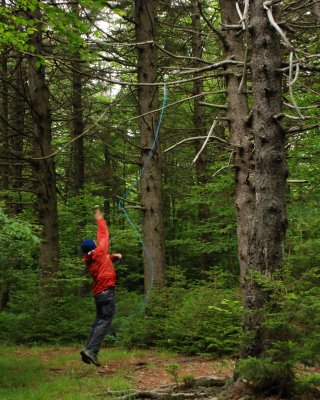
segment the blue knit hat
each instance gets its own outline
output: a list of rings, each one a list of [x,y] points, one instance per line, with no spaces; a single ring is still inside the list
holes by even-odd
[[[86,239],[84,240],[83,240],[80,246],[83,252],[83,253],[87,254],[88,253],[96,248],[96,246],[95,242],[91,239]]]

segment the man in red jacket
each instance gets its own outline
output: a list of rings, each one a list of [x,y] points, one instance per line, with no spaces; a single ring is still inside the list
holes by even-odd
[[[97,356],[103,340],[111,325],[112,318],[115,311],[115,303],[114,288],[116,284],[116,275],[113,262],[121,259],[121,254],[109,254],[109,234],[106,222],[100,209],[95,211],[95,218],[98,226],[97,231],[97,243],[91,239],[85,239],[80,246],[84,254],[84,261],[93,280],[93,285],[92,289],[96,306],[96,317],[86,343],[85,349],[80,352],[83,362],[88,364],[92,363],[97,366],[101,366]]]

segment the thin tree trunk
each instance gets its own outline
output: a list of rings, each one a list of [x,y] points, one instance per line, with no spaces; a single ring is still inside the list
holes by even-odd
[[[143,234],[145,246],[144,255],[145,283],[145,291],[147,292],[152,285],[152,282],[160,283],[163,279],[165,268],[165,248],[164,241],[162,177],[161,170],[160,147],[160,142],[158,139],[153,155],[147,163],[141,181],[141,192],[142,204],[144,208],[143,223]],[[135,0],[136,26],[136,39],[138,43],[142,43],[153,40],[155,35],[155,1],[151,0]],[[156,47],[151,43],[137,45],[138,82],[143,83],[152,83],[156,81],[157,69],[157,60]],[[140,132],[141,138],[140,143],[142,148],[141,155],[141,162],[143,166],[145,162],[154,142],[158,118],[156,112],[140,118]],[[157,86],[139,86],[138,91],[139,113],[143,114],[157,108],[158,106],[158,93]]]
[[[72,137],[75,138],[82,134],[84,129],[83,112],[82,89],[82,76],[81,55],[78,49],[73,55],[72,65],[72,108],[73,112],[72,121]],[[73,161],[74,185],[75,193],[79,194],[84,185],[84,139],[82,135],[78,139],[73,142]],[[79,13],[79,6],[78,1],[73,1],[71,4],[71,8],[74,13],[78,15]]]
[[[202,46],[201,31],[201,20],[200,11],[198,5],[198,0],[192,0],[191,4],[192,12],[192,56],[201,60],[203,50]],[[195,164],[197,177],[197,181],[200,186],[204,186],[209,181],[207,164],[208,152],[206,147],[198,157]],[[194,123],[197,135],[202,136],[206,135],[206,129],[204,108],[200,103],[202,98],[198,97],[194,101]],[[210,217],[210,210],[209,205],[204,202],[201,202],[198,207],[198,215],[200,226],[206,223]],[[213,263],[213,256],[209,252],[205,252],[200,255],[200,265],[202,271],[206,271]],[[193,89],[193,95],[200,95],[203,91],[203,79],[194,80]],[[205,243],[211,243],[211,234],[204,232],[201,235],[201,241]],[[197,155],[204,142],[199,140],[194,143]],[[194,64],[195,69],[202,66],[201,61],[195,61]]]
[[[25,66],[22,59],[18,59],[17,64],[15,67],[14,82],[14,87],[16,88],[13,93],[14,100],[11,105],[11,118],[12,134],[10,140],[10,148],[13,156],[18,160],[23,156],[23,147],[25,131],[25,100],[23,99],[24,87],[24,83],[26,80]],[[23,206],[21,200],[21,190],[23,186],[23,167],[21,163],[17,165],[12,166],[10,170],[11,187],[17,194],[15,201],[10,208],[10,214],[15,215],[23,211]]]
[[[58,228],[57,205],[56,182],[55,166],[54,159],[51,157],[43,159],[34,160],[34,176],[37,181],[37,209],[39,218],[39,222],[42,227],[42,242],[39,248],[39,259],[40,281],[41,286],[45,293],[51,293],[51,288],[58,273],[59,251],[59,241]],[[37,25],[37,29],[30,39],[30,44],[34,46],[36,55],[29,54],[27,57],[28,65],[28,74],[30,102],[32,109],[32,115],[34,123],[34,152],[35,158],[42,158],[48,156],[52,153],[51,140],[51,113],[49,101],[49,91],[46,83],[44,66],[37,56],[43,54],[42,43],[42,28],[41,21],[42,17],[40,9],[38,8],[29,13],[31,19],[40,21]]]
[[[109,216],[108,217],[109,222],[110,224],[111,201],[112,195],[112,188],[111,181],[112,177],[111,160],[110,153],[109,149],[107,145],[104,145],[104,175],[103,173],[104,181],[104,207],[105,215]],[[107,134],[109,139],[109,132],[105,133]]]
[[[8,136],[8,112],[9,114],[8,105],[8,86],[7,82],[8,76],[8,57],[4,52],[0,55],[1,69],[0,96],[1,96],[0,105],[0,156],[2,156],[2,162],[0,166],[1,178],[1,189],[8,190],[9,186],[9,171],[8,160],[4,157],[8,155],[9,143]]]
[[[244,356],[260,357],[271,346],[270,330],[262,326],[265,316],[265,307],[269,304],[270,294],[256,281],[254,273],[270,279],[276,279],[275,275],[284,265],[284,242],[287,223],[285,205],[285,195],[286,179],[288,174],[285,156],[285,131],[281,126],[276,116],[282,113],[282,80],[280,50],[280,37],[271,26],[262,0],[255,0],[251,5],[250,13],[251,17],[250,26],[250,31],[253,43],[251,65],[253,80],[253,90],[254,108],[253,127],[255,150],[256,179],[255,184],[256,194],[255,211],[249,239],[249,249],[248,268],[245,281],[244,294],[244,306],[248,311],[244,326],[251,338],[244,350]],[[276,12],[277,8],[273,7],[273,15],[277,18]]]

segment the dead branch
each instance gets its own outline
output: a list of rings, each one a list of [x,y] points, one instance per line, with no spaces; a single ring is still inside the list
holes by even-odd
[[[218,121],[218,119],[215,119],[212,125],[204,142],[201,148],[193,160],[191,164],[191,165],[195,163],[199,157],[206,146]]]
[[[198,6],[200,14],[208,26],[219,38],[223,44],[224,47],[228,49],[229,45],[226,40],[224,36],[220,31],[215,28],[206,16],[203,11],[201,3],[198,0]]]
[[[233,150],[230,155],[228,162],[228,164],[222,167],[216,171],[214,173],[212,176],[213,177],[219,173],[220,172],[224,170],[232,167],[231,163],[234,152],[234,150]]]
[[[292,50],[290,53],[289,61],[290,59],[289,78],[289,93],[291,101],[294,107],[301,119],[305,119],[304,114],[303,116],[296,102],[293,92],[293,83],[298,79],[299,69],[299,63],[296,64],[296,75],[294,78],[292,77],[293,73],[293,56],[294,54]]]
[[[182,144],[186,142],[191,141],[197,140],[206,139],[207,136],[197,136],[193,137],[184,139],[181,141],[172,146],[165,150],[164,149],[164,153],[165,153]],[[225,140],[219,137],[212,135],[211,134],[210,139],[214,139],[219,141],[222,143],[229,145],[229,143]]]
[[[293,51],[294,50],[293,47],[289,41],[284,33],[279,26],[275,21],[272,12],[272,5],[280,1],[278,0],[268,0],[263,3],[264,10],[265,9],[267,12],[268,18],[270,23],[273,27],[280,35],[284,42],[287,48]]]
[[[201,73],[212,70],[217,69],[226,65],[231,65],[229,64],[238,65],[243,65],[244,63],[243,61],[239,61],[231,59],[234,57],[230,57],[225,60],[223,60],[205,67],[197,68],[193,68],[186,71],[181,72],[176,75],[184,75],[192,73]]]
[[[208,107],[223,109],[227,110],[226,109],[228,108],[227,105],[216,104],[204,102],[199,102],[199,106],[200,105]]]
[[[287,132],[289,134],[300,133],[298,132],[306,131],[320,127],[319,126],[319,124],[311,124],[313,125],[301,126],[295,126],[288,129]]]

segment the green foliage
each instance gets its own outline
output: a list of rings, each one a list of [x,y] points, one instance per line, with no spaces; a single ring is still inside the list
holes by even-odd
[[[299,376],[297,379],[296,386],[295,388],[298,395],[303,395],[303,394],[312,392],[314,390],[315,393],[314,398],[319,398],[320,382],[320,375],[318,374],[312,375],[304,374],[303,376]]]
[[[294,367],[298,364],[313,365],[318,365],[320,361],[318,349],[320,348],[320,288],[320,268],[316,266],[303,274],[296,280],[289,269],[283,279],[274,281],[265,279],[258,282],[263,285],[264,290],[271,296],[269,303],[263,310],[265,320],[261,328],[268,339],[268,347],[262,357],[258,358],[251,357],[239,361],[237,368],[237,373],[249,381],[254,381],[259,391],[272,387],[277,391],[284,391],[288,389],[288,385],[292,384]]]
[[[184,385],[187,388],[189,388],[194,386],[196,381],[195,376],[191,374],[186,374],[188,375],[184,375],[182,378]]]
[[[312,364],[316,364],[320,362],[318,350],[320,346],[320,268],[316,267],[307,271],[297,280],[291,281],[280,299],[281,311],[278,316],[272,314],[268,324],[277,332],[281,332],[281,339],[276,342],[276,346],[274,350],[278,358],[282,353],[282,358],[286,357],[289,347],[289,352],[292,362],[299,362],[307,365]]]
[[[275,393],[287,393],[288,385],[291,384],[293,377],[290,360],[288,363],[284,362],[277,362],[271,357],[258,358],[250,357],[245,359],[240,360],[237,366],[237,373],[247,380],[254,382],[255,388],[258,392],[263,392],[266,390],[271,391]]]
[[[95,311],[91,293],[85,297],[81,297],[78,293],[85,280],[81,273],[80,262],[76,258],[73,264],[69,261],[61,264],[61,268],[57,283],[60,292],[59,296],[47,298],[40,289],[37,274],[33,269],[28,269],[24,271],[23,277],[15,289],[10,292],[10,301],[9,305],[4,312],[0,313],[0,340],[18,343],[55,343],[70,342],[84,340],[88,333],[88,330],[94,318]]]
[[[241,312],[240,303],[235,294],[234,290],[216,290],[209,285],[200,287],[196,287],[188,290],[179,308],[169,314],[165,322],[165,332],[164,339],[160,341],[164,345],[181,352],[191,354],[213,353],[219,356],[223,354],[235,354],[239,345],[240,335]]]
[[[144,309],[131,319],[131,323],[125,328],[117,338],[120,343],[129,347],[158,345],[176,351],[191,354],[234,354],[239,345],[240,339],[241,310],[240,303],[235,289],[225,288],[222,282],[210,282],[199,285],[195,284],[189,287],[184,287],[180,275],[178,280],[168,287],[154,289]]]
[[[179,376],[178,378],[180,365],[179,363],[173,363],[175,362],[171,363],[170,363],[166,366],[165,371],[172,377],[173,381],[177,384],[179,383]]]
[[[29,273],[33,274],[37,274],[35,267],[35,261],[36,249],[40,241],[36,233],[38,228],[30,224],[17,217],[13,218],[6,215],[2,209],[0,209],[0,239],[2,251],[0,253],[0,263],[1,267],[0,274],[0,295],[7,293],[13,290],[25,288],[28,290],[27,286],[29,282],[27,277]],[[23,315],[19,315],[18,318],[21,323],[23,320]],[[0,314],[0,319],[2,318],[2,314]]]
[[[9,264],[20,263],[24,265],[29,265],[33,262],[36,248],[40,241],[35,233],[36,227],[22,220],[17,217],[15,218],[7,216],[0,207],[0,239],[2,247],[6,251],[1,251],[0,256],[0,263],[4,266]]]

